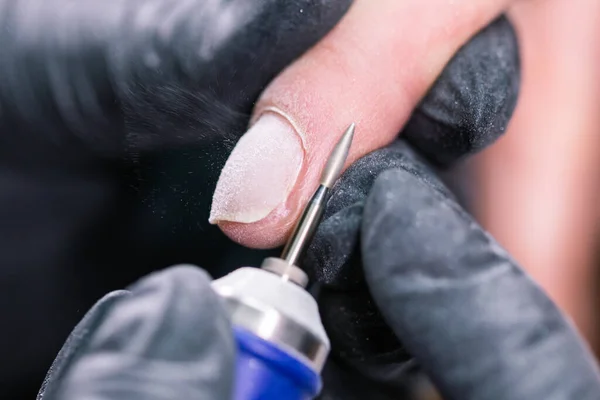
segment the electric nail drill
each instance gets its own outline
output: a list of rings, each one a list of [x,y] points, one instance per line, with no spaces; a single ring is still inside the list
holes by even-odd
[[[320,222],[333,185],[340,175],[354,135],[355,125],[351,124],[333,149],[320,180],[320,185],[306,207],[283,251],[281,258],[266,258],[260,268],[243,267],[213,282],[213,288],[225,301],[232,323],[238,347],[234,396],[234,400],[311,400],[318,395],[322,386],[320,375],[330,350],[330,343],[321,321],[316,301],[305,289],[308,283],[308,277],[297,265],[314,234]]]

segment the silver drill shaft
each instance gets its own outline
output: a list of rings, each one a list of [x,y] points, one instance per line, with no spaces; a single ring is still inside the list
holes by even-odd
[[[353,138],[356,124],[352,123],[346,130],[332,151],[329,157],[320,179],[320,185],[306,207],[283,251],[281,257],[289,265],[298,265],[298,262],[314,235],[323,215],[331,190],[334,184],[339,177],[346,160]]]

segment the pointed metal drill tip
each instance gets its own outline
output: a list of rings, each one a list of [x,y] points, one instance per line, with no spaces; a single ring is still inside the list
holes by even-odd
[[[339,177],[348,155],[352,142],[356,126],[353,122],[346,130],[332,151],[320,179],[321,185],[331,188]]]

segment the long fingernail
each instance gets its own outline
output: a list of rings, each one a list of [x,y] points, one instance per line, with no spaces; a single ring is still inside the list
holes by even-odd
[[[223,221],[250,223],[263,219],[287,198],[296,181],[302,166],[304,153],[301,137],[294,127],[281,113],[267,112],[261,116],[239,141],[227,161],[220,175],[213,198],[209,220],[213,224]]]

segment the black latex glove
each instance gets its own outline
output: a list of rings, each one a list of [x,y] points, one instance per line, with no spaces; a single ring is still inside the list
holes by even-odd
[[[330,216],[318,234],[321,248],[328,244],[328,279],[337,274],[338,285],[328,284],[322,295],[323,318],[335,347],[334,357],[374,381],[387,384],[390,389],[408,380],[411,361],[403,356],[409,353],[433,380],[445,399],[511,399],[596,399],[600,397],[600,377],[593,357],[573,327],[547,296],[514,262],[509,256],[457,203],[432,170],[405,142],[399,141],[388,148],[369,155],[351,167],[339,184],[338,200],[367,181],[374,182],[367,196],[359,196]],[[330,262],[348,253],[346,245],[351,242],[355,244],[352,261],[335,266]],[[388,341],[384,343],[382,330],[388,330]],[[342,276],[351,278],[340,284]]]
[[[212,0],[108,0],[0,0],[0,225],[0,303],[2,307],[0,398],[32,398],[54,356],[84,311],[106,292],[124,287],[150,271],[183,262],[214,267],[233,251],[218,230],[207,223],[210,200],[218,175],[234,142],[245,130],[253,103],[267,83],[283,68],[328,32],[345,12],[351,0]]]
[[[332,355],[326,369],[324,399],[336,399],[327,389],[345,390],[344,399],[394,399],[407,397],[415,370],[420,367],[431,377],[445,399],[595,399],[600,397],[600,380],[592,356],[572,327],[543,292],[477,224],[461,207],[436,174],[461,156],[477,150],[492,142],[503,132],[511,114],[518,84],[516,42],[506,21],[500,20],[461,50],[448,67],[407,126],[402,140],[364,157],[349,168],[336,185],[323,222],[307,257],[309,274],[321,284],[319,300],[323,320],[332,343]]]
[[[218,399],[232,399],[235,346],[231,327],[223,304],[210,286],[210,278],[203,270],[190,266],[179,266],[145,277],[126,291],[115,292],[106,296],[95,305],[73,331],[52,366],[38,395],[38,400],[80,400],[84,399],[125,400]]]
[[[421,174],[408,165],[419,165],[419,161],[408,161],[405,165],[383,172],[377,179],[365,204],[361,229],[361,249],[367,283],[378,307],[398,338],[433,380],[446,399],[511,399],[600,399],[600,376],[592,354],[571,325],[547,296],[514,262],[506,252],[461,209],[423,168]],[[399,145],[399,157],[411,157]]]

